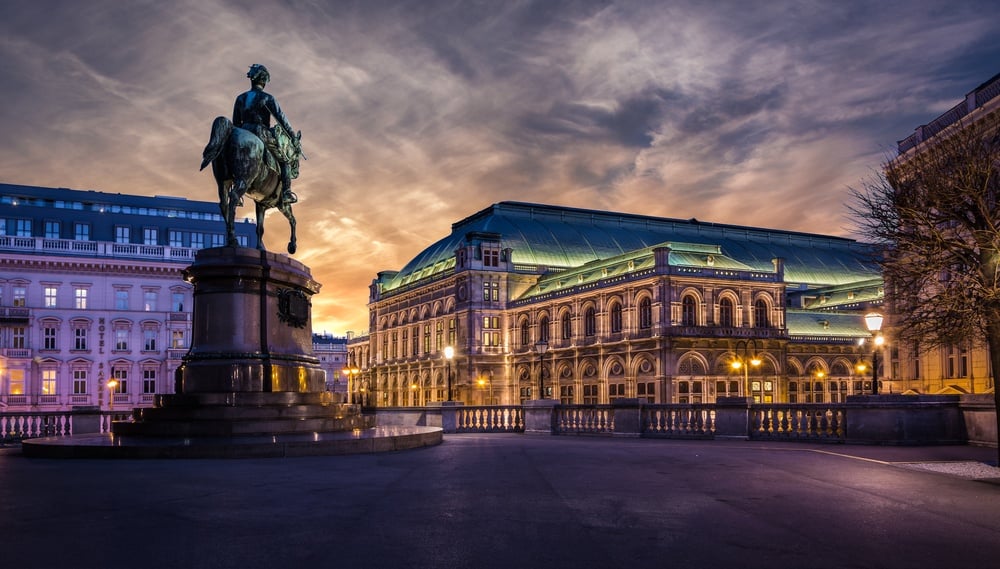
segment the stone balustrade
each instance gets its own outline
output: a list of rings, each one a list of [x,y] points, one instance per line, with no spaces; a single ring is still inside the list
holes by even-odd
[[[99,410],[95,407],[87,407],[68,411],[8,412],[0,412],[0,442],[16,442],[24,439],[90,433],[109,433],[113,421],[129,421],[132,413],[127,409],[116,411]]]
[[[992,394],[980,395],[905,396],[901,395],[851,396],[846,403],[780,404],[752,404],[745,398],[722,398],[712,404],[648,404],[637,399],[619,399],[608,405],[564,405],[552,399],[527,401],[522,405],[467,406],[456,402],[439,403],[425,407],[376,408],[377,424],[382,425],[442,427],[446,433],[519,433],[553,435],[593,435],[634,437],[760,440],[904,445],[911,444],[973,444],[983,446],[997,446],[996,412]],[[0,412],[0,441],[7,442],[29,438],[84,433],[109,433],[111,421],[127,421],[131,415],[128,409],[109,411],[87,407],[69,411]]]

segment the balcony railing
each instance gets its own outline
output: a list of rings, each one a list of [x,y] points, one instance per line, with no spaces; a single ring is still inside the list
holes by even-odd
[[[169,261],[180,261],[191,262],[197,250],[192,248],[91,241],[52,239],[33,237],[0,236],[0,250],[30,253],[52,253],[62,255],[75,255],[93,257],[124,258]]]

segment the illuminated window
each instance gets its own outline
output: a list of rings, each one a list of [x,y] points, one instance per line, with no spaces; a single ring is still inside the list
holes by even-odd
[[[448,340],[450,345],[454,346],[457,342],[457,335],[456,320],[457,319],[453,318],[449,320]]]
[[[87,309],[88,302],[88,292],[89,292],[87,288],[77,287],[74,291],[75,308],[81,310]]]
[[[56,395],[56,369],[42,369],[42,379],[41,386],[43,395]]]
[[[43,290],[43,300],[45,308],[53,308],[57,307],[57,295],[58,289],[54,286],[45,286]]]
[[[12,299],[13,303],[12,306],[17,307],[22,307],[26,306],[26,288],[22,286],[14,286],[12,289]]]
[[[60,239],[60,221],[45,221],[45,238],[50,239]]]
[[[129,332],[128,328],[118,327],[114,330],[114,351],[128,351],[128,342]]]
[[[171,348],[178,349],[186,347],[186,338],[184,330],[171,330]]]
[[[154,227],[147,227],[143,229],[143,244],[148,245],[158,245],[158,229]]]
[[[9,382],[8,385],[8,395],[24,395],[25,391],[24,370],[20,369],[12,369],[8,371]]]

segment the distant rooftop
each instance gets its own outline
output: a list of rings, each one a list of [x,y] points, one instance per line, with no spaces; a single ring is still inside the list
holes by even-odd
[[[451,233],[428,247],[398,271],[384,271],[378,275],[383,291],[387,293],[449,274],[454,270],[454,254],[470,233],[495,234],[502,247],[511,249],[513,262],[520,267],[544,267],[547,272],[559,272],[582,267],[591,262],[611,259],[666,243],[683,243],[685,251],[697,247],[711,247],[717,259],[748,270],[774,271],[773,258],[785,260],[785,282],[811,286],[844,284],[878,277],[878,269],[870,260],[868,247],[852,239],[799,232],[706,222],[695,219],[677,219],[520,202],[499,202],[453,224]]]
[[[985,106],[1000,95],[1000,72],[966,95],[964,99],[951,109],[927,124],[917,127],[914,133],[897,143],[897,151],[901,155],[915,147],[921,142],[928,140],[949,126],[958,122],[964,117],[976,110]]]

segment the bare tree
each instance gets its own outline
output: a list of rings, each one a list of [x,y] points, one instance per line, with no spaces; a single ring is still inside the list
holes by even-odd
[[[917,147],[914,153],[886,161],[882,171],[863,183],[861,189],[851,188],[851,210],[862,234],[876,245],[890,303],[892,322],[898,340],[919,342],[922,347],[939,347],[967,343],[989,349],[994,400],[1000,405],[995,376],[1000,368],[1000,195],[1000,119],[995,114],[970,124],[960,124]]]

